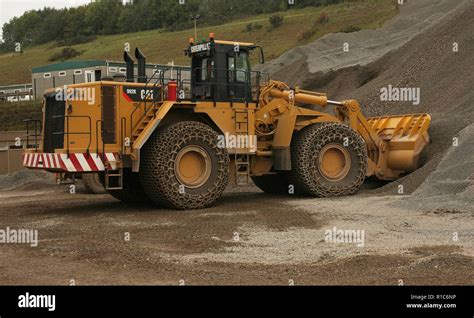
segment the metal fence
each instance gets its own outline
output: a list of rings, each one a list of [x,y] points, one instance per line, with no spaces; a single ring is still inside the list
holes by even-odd
[[[10,174],[23,169],[23,160],[22,155],[24,146],[26,142],[26,133],[23,131],[19,132],[0,132],[0,175],[6,174]],[[20,140],[16,140],[17,137]]]
[[[21,147],[20,149],[16,148],[12,148],[8,146],[9,147],[4,147],[0,148],[0,175],[6,174],[10,174],[23,169],[22,160],[22,156],[23,150]]]

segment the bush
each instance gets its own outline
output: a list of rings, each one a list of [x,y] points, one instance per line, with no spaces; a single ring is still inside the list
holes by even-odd
[[[58,60],[62,61],[70,59],[75,57],[81,55],[81,52],[71,47],[65,47],[60,51],[52,55],[48,60],[51,61],[58,61]]]
[[[257,30],[262,29],[263,26],[261,24],[257,23],[250,23],[246,25],[244,32],[250,32],[254,30]]]
[[[356,32],[361,30],[361,28],[357,26],[349,25],[351,26],[347,26],[341,29],[341,32],[348,33]]]
[[[283,16],[278,14],[275,14],[269,17],[269,21],[273,28],[276,28],[282,25],[284,17]]]
[[[329,22],[329,16],[324,12],[322,12],[318,18],[317,22],[321,25],[323,25]]]
[[[299,34],[298,39],[300,42],[309,40],[316,32],[317,31],[313,29],[309,29],[309,30],[304,31]]]

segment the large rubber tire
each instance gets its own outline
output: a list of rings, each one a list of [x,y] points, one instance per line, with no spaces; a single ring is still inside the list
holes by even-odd
[[[103,185],[100,180],[99,174],[97,173],[88,173],[82,175],[82,181],[88,193],[93,194],[105,194],[107,193]]]
[[[349,127],[338,123],[319,123],[306,127],[294,136],[291,147],[292,155],[292,169],[289,180],[294,184],[297,193],[308,196],[327,197],[349,195],[357,193],[365,180],[367,170],[368,160],[366,145],[362,137]],[[341,163],[340,167],[336,164],[334,172],[324,166],[334,166],[334,162]],[[336,154],[336,157],[330,157]]]
[[[271,174],[259,176],[252,176],[251,178],[256,186],[267,194],[284,195],[284,194],[288,195],[290,190],[289,185],[291,184],[288,180],[288,176],[284,173],[277,173],[275,174]]]
[[[203,123],[191,121],[172,123],[155,131],[143,148],[140,155],[140,180],[147,195],[154,203],[176,209],[201,209],[213,205],[222,194],[228,183],[229,175],[229,156],[226,149],[218,146],[218,133]],[[197,157],[202,156],[205,163],[205,168],[187,171],[196,175],[196,184],[187,184],[183,181],[184,175],[179,169],[185,169],[181,165],[184,160],[180,156],[185,150],[194,148],[199,150]],[[186,167],[195,166],[195,160]],[[203,173],[192,172],[198,170]]]
[[[131,172],[131,169],[123,169],[123,189],[119,190],[106,190],[110,195],[126,204],[146,204],[151,202],[145,193],[140,182],[138,173]],[[105,188],[105,180],[103,172],[100,177],[100,180]]]

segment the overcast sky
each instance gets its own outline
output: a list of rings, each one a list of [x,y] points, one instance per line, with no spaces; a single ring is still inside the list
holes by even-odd
[[[1,37],[1,27],[12,18],[16,16],[21,16],[25,11],[37,9],[41,9],[45,7],[52,7],[59,8],[79,6],[79,5],[86,4],[91,2],[91,0],[0,0],[0,39]]]

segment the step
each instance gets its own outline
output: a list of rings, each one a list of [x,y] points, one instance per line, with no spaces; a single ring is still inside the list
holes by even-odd
[[[107,174],[108,177],[120,177],[123,175],[119,174]]]
[[[114,187],[112,188],[110,187],[105,190],[123,190],[123,187]]]
[[[121,168],[116,168],[118,169],[110,170],[106,170],[105,173],[105,186],[106,190],[122,190],[123,188],[123,169]],[[112,161],[108,161],[107,163],[106,161],[106,165],[111,162]],[[115,162],[119,163],[119,160]]]
[[[114,164],[118,166],[123,162],[120,161],[108,161],[103,164],[107,167],[112,165],[110,164]],[[115,169],[116,170],[111,170],[113,171],[117,170]]]

